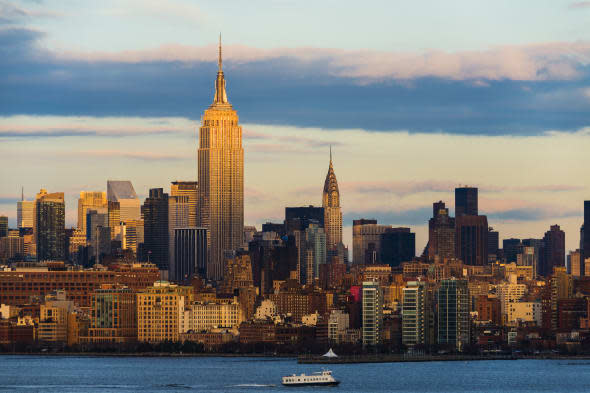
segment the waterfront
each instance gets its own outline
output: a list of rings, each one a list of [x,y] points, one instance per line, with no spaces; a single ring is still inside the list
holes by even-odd
[[[46,356],[0,356],[0,391],[13,392],[173,392],[177,391],[206,392],[278,392],[287,389],[280,385],[280,377],[291,373],[311,372],[322,370],[320,365],[300,365],[295,359],[198,357],[194,358],[98,357]],[[354,364],[335,364],[330,366],[336,377],[342,381],[340,387],[320,389],[333,389],[339,392],[556,392],[585,392],[590,384],[590,362],[586,360],[531,360],[501,361]],[[296,388],[302,392],[318,391],[318,387]]]

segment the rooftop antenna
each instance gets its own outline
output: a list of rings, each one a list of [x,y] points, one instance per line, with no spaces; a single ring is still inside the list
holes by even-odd
[[[21,186],[21,201],[24,201],[24,186]]]

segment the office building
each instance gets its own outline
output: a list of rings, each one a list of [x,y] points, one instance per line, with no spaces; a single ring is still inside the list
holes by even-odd
[[[107,200],[110,201],[119,203],[119,217],[120,221],[126,222],[129,220],[141,220],[141,215],[140,200],[139,200],[131,182],[129,181],[121,181],[109,180],[107,183]]]
[[[195,273],[202,277],[206,277],[207,259],[207,228],[174,228],[174,265],[170,272],[171,278],[178,281],[190,279]]]
[[[517,256],[517,266],[528,266],[532,267],[533,277],[536,277],[537,273],[538,263],[538,255],[536,251],[535,247],[526,246],[522,246]]]
[[[25,201],[23,197],[23,200],[17,202],[17,226],[19,229],[28,228],[33,228],[34,224],[34,217],[35,201]]]
[[[189,306],[187,311],[188,317],[188,329],[197,332],[208,329],[217,328],[225,328],[229,329],[236,328],[244,321],[240,304],[236,302],[228,303],[214,303],[194,302]]]
[[[478,216],[478,188],[470,187],[460,187],[455,189],[455,215],[457,218],[465,215],[470,216]]]
[[[561,230],[559,225],[552,225],[549,231],[546,232],[543,239],[544,249],[544,257],[538,273],[543,276],[549,276],[553,271],[553,267],[560,267],[565,266],[565,232]]]
[[[183,331],[184,323],[184,314],[185,304],[189,303],[192,299],[193,288],[179,286],[163,281],[156,281],[152,287],[149,287],[137,293],[137,313],[138,341],[155,343],[165,341],[179,341],[179,334]]]
[[[433,203],[433,216],[429,221],[428,258],[433,261],[435,257],[439,257],[441,260],[455,258],[455,219],[449,216],[449,211],[444,202],[441,201]]]
[[[184,196],[188,198],[188,222],[187,227],[197,227],[197,215],[198,193],[198,182],[194,181],[175,181],[171,183],[171,189],[170,196],[173,197],[180,196]]]
[[[581,259],[581,250],[577,249],[579,250],[574,251],[570,251],[567,257],[568,273],[572,275],[573,277],[578,278],[585,275],[582,269],[583,267]]]
[[[387,229],[392,227],[389,225],[383,225],[377,224],[377,220],[372,220],[362,219],[353,221],[353,264],[357,265],[370,264],[380,264],[380,259],[379,252],[380,250],[381,234],[385,233]]]
[[[121,285],[113,284],[103,284],[91,294],[91,310],[90,325],[88,331],[88,341],[94,343],[121,343],[137,341],[137,311],[136,292],[129,288]]]
[[[242,245],[244,220],[244,151],[242,145],[242,128],[238,124],[238,115],[227,99],[226,84],[222,67],[221,42],[219,48],[218,70],[215,86],[215,95],[213,103],[203,114],[201,127],[199,133],[198,168],[198,190],[199,196],[197,212],[197,225],[208,229],[209,241],[209,265],[207,269],[208,279],[221,280],[225,252],[239,249]]]
[[[35,226],[36,250],[37,260],[41,261],[48,260],[64,260],[65,256],[65,208],[64,193],[47,193],[46,189],[42,189],[36,196],[35,213]]]
[[[402,321],[402,343],[405,345],[430,345],[431,311],[431,304],[427,287],[425,282],[415,281],[407,282],[407,287],[403,288]]]
[[[322,197],[322,206],[324,210],[324,227],[326,234],[326,244],[327,250],[332,251],[336,250],[338,246],[342,243],[342,215],[340,205],[339,190],[337,181],[333,167],[331,149],[330,150],[330,159],[328,172],[325,179]]]
[[[375,346],[382,342],[381,332],[383,321],[383,294],[379,284],[377,281],[364,281],[362,285],[362,340],[363,346]]]
[[[456,237],[455,239],[456,249],[455,253],[457,258],[461,259],[465,265],[482,266],[488,264],[488,224],[486,216],[464,215],[457,217],[455,221],[456,227]]]
[[[117,229],[115,229],[123,223],[123,226],[125,223],[121,221],[120,214],[120,203],[113,201],[107,201],[108,221],[108,225],[111,230],[111,239],[116,241],[116,233]],[[133,221],[132,219],[127,221]]]
[[[380,247],[379,251],[381,263],[389,265],[392,267],[397,267],[403,262],[408,262],[413,261],[416,255],[415,244],[415,233],[411,233],[410,228],[388,228],[384,233],[380,235]]]
[[[169,248],[169,263],[170,279],[175,279],[173,275],[176,269],[175,264],[175,228],[189,228],[189,197],[185,195],[181,196],[170,196],[168,199],[168,224],[169,240],[168,244]]]
[[[315,279],[319,279],[320,266],[326,263],[327,254],[326,253],[326,234],[323,228],[316,223],[310,223],[308,227],[305,230],[306,247],[305,250],[305,269],[300,269],[303,274],[301,278],[301,282],[307,284],[312,284]]]
[[[490,262],[496,261],[498,256],[499,244],[499,232],[494,230],[492,227],[489,227],[488,232],[488,257]]]
[[[169,268],[169,225],[168,221],[169,217],[168,212],[169,205],[168,194],[163,192],[162,188],[149,189],[149,195],[146,199],[141,209],[144,221],[144,254],[143,259],[155,264],[161,270],[167,271]]]
[[[470,330],[469,297],[468,284],[466,280],[448,279],[442,281],[437,292],[437,303],[438,307],[437,320],[437,340],[439,345],[449,345],[454,346],[460,350],[466,345],[470,344]]]
[[[514,238],[508,239],[503,239],[503,250],[504,258],[507,263],[516,262],[517,260],[517,256],[519,252],[522,245],[520,239]]]
[[[86,222],[86,215],[88,210],[90,209],[102,212],[102,211],[107,212],[107,201],[105,192],[95,191],[80,191],[80,197],[78,200],[78,219],[77,228],[85,234],[87,229]]]
[[[0,216],[0,238],[7,237],[8,235],[8,217],[6,216]]]
[[[325,228],[325,211],[323,207],[316,207],[309,205],[310,206],[296,207],[285,207],[285,229],[287,233],[291,233],[296,230],[303,231],[308,227],[311,222],[317,223],[320,227]]]

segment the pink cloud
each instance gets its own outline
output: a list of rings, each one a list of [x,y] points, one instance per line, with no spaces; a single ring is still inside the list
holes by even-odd
[[[579,76],[578,68],[590,55],[590,42],[557,42],[526,45],[512,45],[496,46],[485,50],[475,51],[448,52],[437,50],[429,50],[421,53],[413,52],[388,52],[368,50],[351,50],[308,48],[286,48],[262,49],[239,45],[230,45],[226,47],[225,56],[230,63],[245,63],[285,58],[291,60],[291,67],[304,67],[316,62],[324,63],[324,68],[329,74],[366,81],[388,79],[406,80],[422,77],[437,77],[458,80],[499,80],[503,79],[524,80],[571,80]],[[113,52],[60,52],[54,54],[61,58],[94,62],[98,61],[127,62],[179,61],[188,63],[195,62],[215,61],[216,49],[213,45],[198,47],[175,44],[171,44],[148,50]]]
[[[569,4],[568,8],[572,9],[589,8],[590,8],[590,1],[581,1],[577,2],[574,2]]]

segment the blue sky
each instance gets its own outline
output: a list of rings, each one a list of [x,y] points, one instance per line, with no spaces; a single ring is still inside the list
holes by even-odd
[[[217,36],[222,31],[228,94],[244,125],[246,162],[246,220],[250,225],[280,219],[285,205],[319,203],[327,162],[327,145],[334,145],[336,174],[341,185],[347,238],[353,217],[378,217],[382,223],[413,226],[418,238],[417,251],[426,243],[425,225],[433,201],[442,199],[452,206],[454,186],[465,183],[481,187],[481,208],[503,237],[539,237],[555,222],[565,227],[568,249],[577,248],[583,200],[590,198],[586,169],[590,162],[590,1],[367,1],[362,3],[341,1],[140,1],[0,1],[0,176],[0,213],[13,218],[21,184],[30,198],[40,187],[67,193],[68,224],[75,224],[76,195],[82,190],[105,190],[107,178],[131,179],[141,196],[151,187],[167,187],[171,180],[196,178],[196,137],[200,116],[212,100]]]

